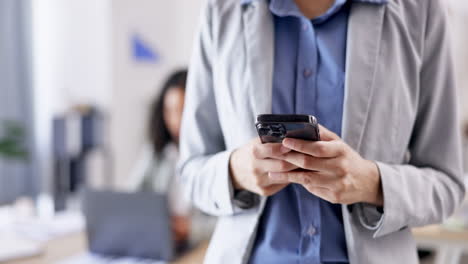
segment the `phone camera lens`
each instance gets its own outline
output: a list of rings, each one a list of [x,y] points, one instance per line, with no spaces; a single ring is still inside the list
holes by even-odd
[[[286,135],[286,130],[282,124],[275,124],[277,125],[272,125],[271,128],[270,132],[271,136],[278,138],[284,138]]]
[[[268,135],[270,132],[271,131],[269,126],[263,125],[259,125],[258,130],[259,134],[262,135]]]

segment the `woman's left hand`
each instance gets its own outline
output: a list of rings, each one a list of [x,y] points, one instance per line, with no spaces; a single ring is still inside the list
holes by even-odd
[[[283,139],[283,145],[293,151],[283,155],[282,159],[301,168],[301,170],[281,173],[268,173],[271,180],[280,183],[287,182],[301,184],[310,192],[319,197],[332,203],[343,204],[351,204],[361,202],[372,204],[379,206],[383,206],[383,197],[379,171],[376,164],[372,161],[367,160],[363,158],[335,134],[324,127],[320,126],[321,141],[308,141],[289,138]]]

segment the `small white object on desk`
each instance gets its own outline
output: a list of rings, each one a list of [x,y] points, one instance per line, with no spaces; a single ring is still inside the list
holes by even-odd
[[[26,211],[23,201],[12,206],[4,206],[0,207],[0,262],[40,255],[44,250],[44,245],[46,242],[59,237],[79,232],[84,230],[84,219],[80,212],[68,212],[60,213],[53,217],[45,219],[34,216]]]
[[[95,254],[88,253],[76,256],[60,262],[56,264],[167,264],[167,262],[161,261],[143,259],[131,258],[127,257],[123,258],[117,258],[101,256]]]
[[[40,243],[25,239],[12,232],[2,232],[0,236],[0,262],[2,262],[19,258],[29,257],[38,255],[42,253],[43,249]]]
[[[19,234],[23,236],[39,242],[46,242],[55,238],[83,231],[85,226],[84,218],[80,212],[62,212],[50,219],[44,219],[34,218],[18,220],[13,223],[11,227]]]

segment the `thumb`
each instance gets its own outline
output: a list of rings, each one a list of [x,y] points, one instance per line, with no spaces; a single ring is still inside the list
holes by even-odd
[[[324,127],[325,126],[319,125],[320,136],[321,140],[325,141],[329,141],[341,139],[340,138],[338,135]]]

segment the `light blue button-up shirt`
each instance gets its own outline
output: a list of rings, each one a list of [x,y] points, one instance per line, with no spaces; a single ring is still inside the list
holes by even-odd
[[[272,97],[272,112],[278,114],[308,114],[315,115],[320,123],[341,136],[344,91],[347,28],[349,11],[349,4],[344,0],[336,0],[326,13],[312,20],[305,18],[301,13],[293,0],[270,0],[270,10],[274,14],[275,36],[275,61]],[[293,183],[275,195],[269,198],[260,222],[250,261],[251,264],[269,263],[348,263],[347,251],[340,205],[334,205],[315,196],[299,185]],[[353,0],[378,4],[386,3],[386,0]],[[244,4],[255,0],[243,0]]]

